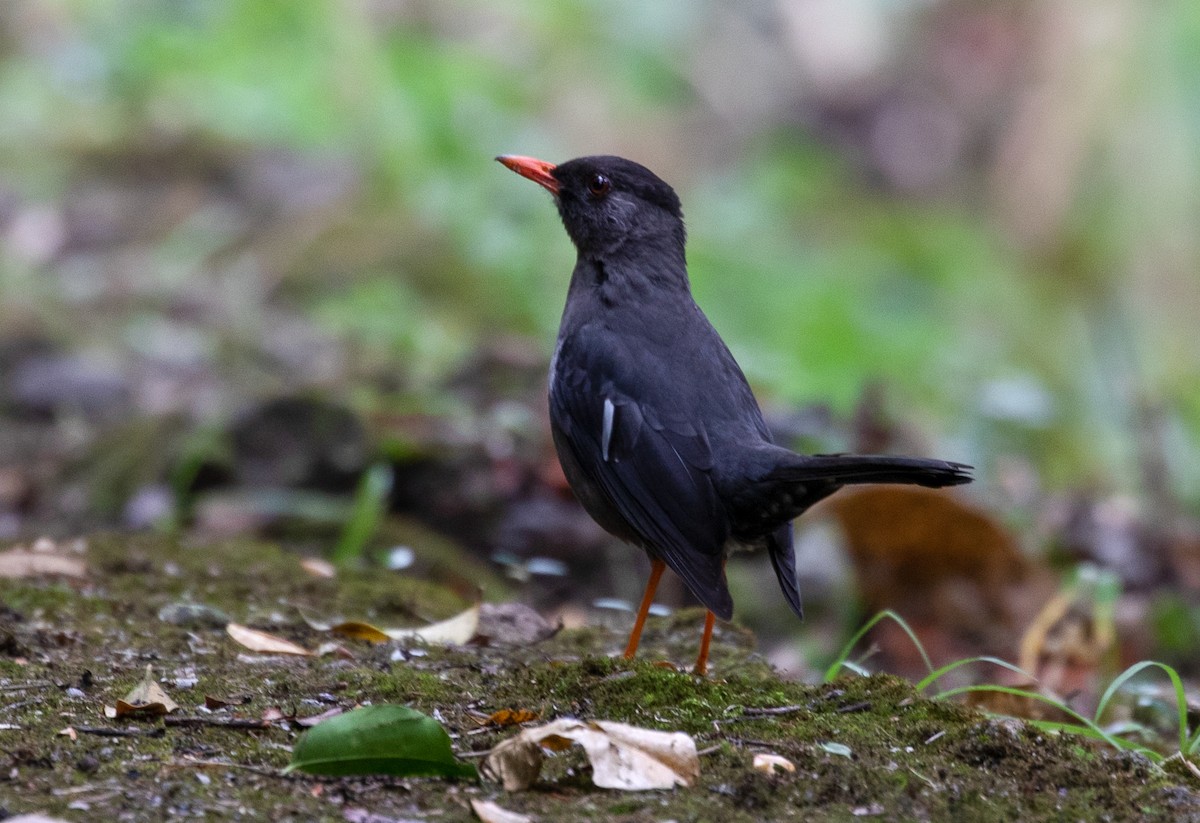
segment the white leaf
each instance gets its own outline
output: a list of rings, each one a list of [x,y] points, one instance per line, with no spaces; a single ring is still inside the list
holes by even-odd
[[[528,788],[536,779],[541,763],[541,748],[562,749],[570,741],[583,746],[593,768],[593,782],[599,787],[626,790],[668,789],[678,785],[691,786],[699,776],[699,760],[694,740],[688,734],[644,729],[612,721],[586,721],[564,718],[542,726],[525,730],[494,748],[483,761],[481,768],[485,777],[503,782],[505,789],[511,791]]]
[[[491,801],[476,799],[471,799],[470,803],[475,813],[483,823],[532,823],[532,817],[505,809]]]
[[[422,627],[403,629],[385,629],[385,633],[393,640],[419,639],[431,644],[460,645],[465,644],[475,635],[479,622],[480,604],[477,604],[458,614],[445,620]]]
[[[229,623],[226,627],[227,634],[236,641],[243,646],[257,652],[273,654],[283,654],[303,656],[312,656],[313,652],[283,638],[253,629],[234,623]]]

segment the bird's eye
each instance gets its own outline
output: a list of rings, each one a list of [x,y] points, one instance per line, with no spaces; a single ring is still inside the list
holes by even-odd
[[[611,188],[611,181],[605,175],[597,173],[591,176],[587,184],[589,193],[594,197],[601,197],[607,194]]]

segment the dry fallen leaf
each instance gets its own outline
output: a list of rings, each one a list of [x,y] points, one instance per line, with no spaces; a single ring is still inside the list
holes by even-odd
[[[253,701],[253,696],[249,694],[242,694],[220,697],[206,694],[204,697],[204,708],[214,711],[234,706],[244,705]]]
[[[495,726],[500,727],[523,724],[539,719],[539,713],[524,709],[501,709],[489,715],[481,713],[470,713],[474,720],[481,726]]]
[[[315,577],[329,579],[336,577],[336,567],[328,561],[320,558],[307,557],[300,560],[300,564],[303,570]]]
[[[649,730],[610,721],[587,721],[565,718],[534,728],[528,729],[496,746],[484,759],[480,769],[484,776],[502,783],[507,791],[525,790],[537,779],[543,756],[542,749],[560,750],[575,742],[583,747],[593,767],[593,781],[598,787],[628,790],[668,789],[677,785],[691,786],[699,775],[699,761],[694,740],[684,733]]]
[[[382,643],[387,642],[391,639],[386,632],[368,623],[356,621],[346,621],[330,627],[329,631],[352,639],[361,640],[373,643]]]
[[[556,634],[562,627],[562,622],[551,624],[535,610],[525,604],[514,602],[495,604],[485,604],[481,605],[479,624],[477,631],[480,638],[485,639],[490,643],[504,645],[525,646],[540,642]]]
[[[533,819],[531,816],[511,811],[503,808],[491,801],[476,799],[470,799],[472,809],[483,823],[532,823]]]
[[[394,640],[420,640],[433,644],[460,645],[467,643],[475,634],[479,623],[480,605],[478,603],[459,614],[445,620],[422,627],[407,629],[385,629],[386,636]]]
[[[82,560],[47,551],[33,551],[19,546],[0,553],[0,579],[19,579],[44,576],[52,576],[82,578],[86,576],[86,565]]]
[[[354,660],[355,656],[353,652],[340,642],[327,642],[319,645],[315,651],[316,656],[323,657],[332,656],[346,660]]]
[[[343,713],[344,709],[340,707],[333,707],[319,714],[305,717],[297,717],[292,720],[299,726],[303,728],[310,728],[325,720]]]
[[[313,652],[283,638],[253,629],[234,623],[229,623],[225,628],[230,637],[243,646],[257,652],[272,654],[282,654],[302,656],[313,656]]]
[[[779,772],[795,772],[795,766],[791,761],[779,755],[763,753],[759,753],[754,756],[752,765],[754,769],[769,775],[775,774]]]
[[[176,710],[178,706],[154,678],[151,666],[148,665],[143,679],[123,698],[117,701],[114,708],[105,707],[105,715],[116,718],[136,716],[153,717],[164,715]]]

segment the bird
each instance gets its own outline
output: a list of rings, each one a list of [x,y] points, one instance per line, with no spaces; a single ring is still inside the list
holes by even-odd
[[[680,199],[671,186],[641,164],[612,154],[581,157],[557,164],[521,155],[501,155],[495,160],[551,192],[566,231],[577,253],[548,375],[549,420],[554,447],[571,490],[591,517],[609,533],[646,551],[652,568],[623,657],[634,658],[657,586],[666,568],[678,575],[707,612],[693,673],[705,676],[715,620],[732,618],[733,604],[725,574],[725,561],[734,551],[766,549],[787,605],[802,620],[803,610],[796,575],[792,521],[816,503],[845,486],[872,483],[912,484],[935,488],[971,482],[972,467],[961,463],[910,457],[851,455],[801,455],[774,443],[754,394],[732,353],[692,296],[685,254],[686,232]]]

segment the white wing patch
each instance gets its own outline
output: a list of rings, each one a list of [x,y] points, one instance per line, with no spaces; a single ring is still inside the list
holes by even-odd
[[[601,443],[602,449],[602,457],[605,462],[609,462],[609,449],[612,435],[615,412],[615,408],[610,398],[605,398],[603,409],[602,439]]]

